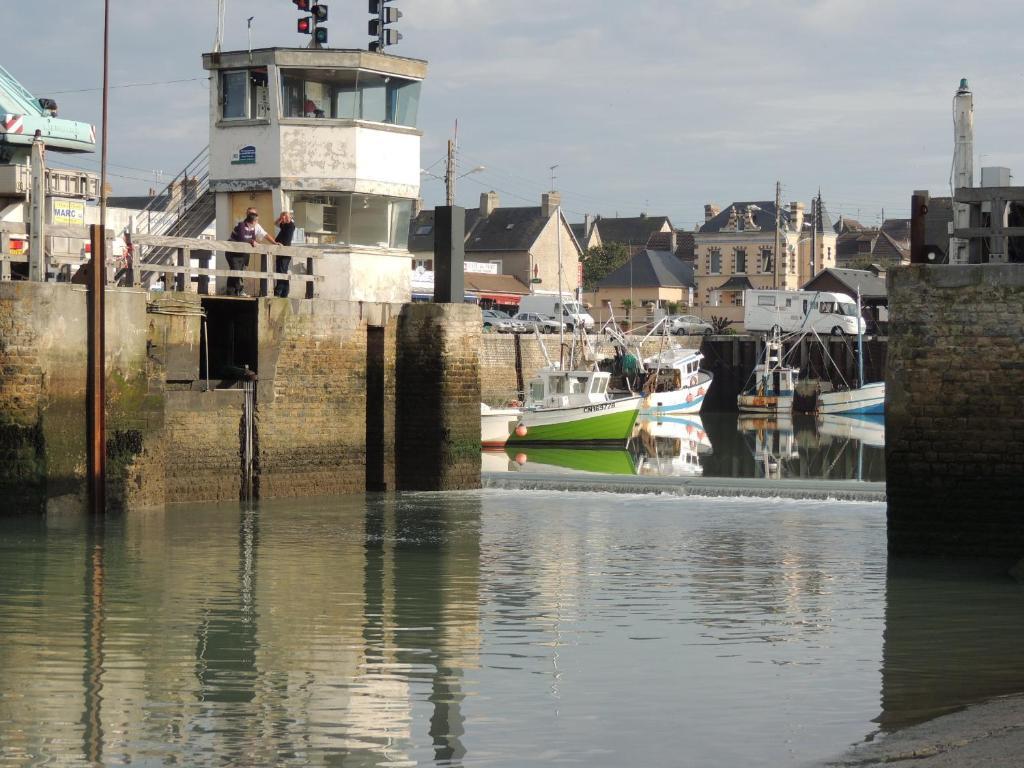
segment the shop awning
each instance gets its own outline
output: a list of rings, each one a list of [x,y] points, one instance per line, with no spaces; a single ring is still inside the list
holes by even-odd
[[[496,303],[506,305],[519,305],[521,296],[516,294],[486,293],[478,293],[477,295],[480,300],[490,300]]]

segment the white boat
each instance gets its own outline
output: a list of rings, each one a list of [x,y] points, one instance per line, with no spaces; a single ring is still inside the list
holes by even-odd
[[[784,364],[781,338],[778,334],[774,334],[766,340],[764,357],[755,369],[753,384],[737,396],[738,410],[742,413],[773,414],[790,414],[793,403],[794,382],[798,373],[797,369]]]
[[[821,414],[842,415],[879,415],[884,414],[885,393],[885,382],[871,382],[858,387],[819,392],[818,396],[817,413]]]
[[[516,428],[522,410],[518,408],[492,408],[481,402],[481,444],[483,448],[499,449],[504,447],[511,432]]]
[[[659,354],[644,360],[644,367],[648,375],[644,388],[644,397],[641,407],[641,417],[645,416],[656,420],[668,416],[700,413],[714,374],[699,367],[704,355],[698,350],[679,347],[674,347]]]
[[[556,364],[542,369],[530,383],[526,393],[526,402],[507,444],[572,444],[577,443],[625,445],[632,433],[642,398],[640,394],[613,400],[609,393],[610,373],[594,370],[560,370]]]
[[[819,388],[806,402],[801,399],[800,410],[821,414],[844,415],[854,416],[859,415],[883,415],[885,403],[885,382],[864,383],[863,348],[862,335],[858,329],[857,340],[857,351],[858,371],[857,384],[848,387],[834,388],[826,383],[819,384]],[[858,315],[860,306],[860,295],[858,291],[857,298]]]
[[[877,416],[821,415],[818,421],[818,427],[822,434],[854,440],[866,446],[880,448],[885,448],[885,420]]]

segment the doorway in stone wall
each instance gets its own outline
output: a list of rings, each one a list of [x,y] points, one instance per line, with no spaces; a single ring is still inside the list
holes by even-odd
[[[206,333],[200,336],[200,378],[210,380],[215,388],[232,388],[245,379],[247,370],[254,374],[258,372],[258,301],[232,298],[211,297],[202,299],[202,306],[206,314]]]

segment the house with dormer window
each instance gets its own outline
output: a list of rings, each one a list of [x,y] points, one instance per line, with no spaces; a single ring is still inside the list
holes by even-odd
[[[705,222],[694,235],[695,306],[706,317],[716,314],[741,323],[743,315],[743,291],[751,289],[772,289],[795,290],[821,272],[835,265],[837,236],[819,194],[812,203],[809,213],[802,202],[794,202],[777,213],[774,201],[734,202],[722,210],[713,204],[705,205]],[[779,254],[776,254],[776,218],[779,222]]]

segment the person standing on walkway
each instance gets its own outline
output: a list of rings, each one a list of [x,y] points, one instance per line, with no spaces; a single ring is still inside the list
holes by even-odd
[[[255,247],[258,242],[266,242],[270,244],[276,244],[276,240],[259,225],[258,218],[258,213],[255,208],[251,207],[246,210],[246,217],[235,226],[229,238],[232,242],[243,242]],[[226,252],[226,259],[231,270],[243,270],[248,267],[249,254],[235,252]],[[241,277],[228,277],[225,292],[228,296],[248,297],[248,294],[244,291]]]
[[[290,211],[285,210],[281,212],[276,222],[278,229],[276,241],[280,246],[291,246],[295,230],[295,225],[292,219]],[[275,259],[275,271],[287,275],[290,269],[291,256],[277,255]],[[284,280],[275,280],[274,295],[280,297],[288,297],[290,282],[285,278]]]

